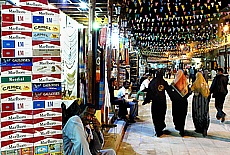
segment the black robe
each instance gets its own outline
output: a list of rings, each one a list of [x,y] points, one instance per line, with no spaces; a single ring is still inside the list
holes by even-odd
[[[167,93],[168,93],[170,98],[172,102],[172,112],[173,120],[175,127],[176,130],[181,131],[183,132],[184,130],[185,122],[187,114],[188,103],[187,98],[191,95],[191,91],[183,97],[182,97],[170,84],[169,89],[167,89]],[[189,90],[191,89],[189,88],[188,88]]]
[[[154,77],[156,78],[152,79],[149,85],[149,87],[147,91],[146,97],[143,104],[151,102],[149,101],[152,100],[151,110],[153,123],[155,127],[156,134],[159,135],[161,134],[162,130],[166,127],[165,120],[166,111],[167,107],[166,104],[166,100],[165,89],[169,88],[168,87],[168,83],[162,78],[164,77]]]

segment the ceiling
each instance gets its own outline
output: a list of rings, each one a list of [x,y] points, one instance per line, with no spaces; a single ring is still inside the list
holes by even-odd
[[[88,25],[88,22],[89,8],[82,9],[80,5],[81,1],[86,3],[88,6],[88,0],[52,0],[48,0],[50,4],[51,4],[58,8],[66,14],[68,15],[80,23],[86,25]],[[103,19],[108,17],[107,4],[107,0],[94,0],[96,1],[95,8],[95,17],[101,18]]]
[[[161,52],[166,54],[166,52],[170,52],[170,54],[177,54],[180,50],[189,51],[190,46],[187,45],[196,42],[200,42],[193,47],[196,49],[201,48],[204,43],[209,46],[213,46],[213,40],[218,39],[218,34],[217,28],[223,26],[215,22],[230,15],[230,0],[124,0],[125,4],[123,10],[131,28],[132,37],[133,43],[137,49],[140,49],[146,53],[146,51],[151,52],[151,54],[158,53],[157,56]],[[222,23],[226,25],[226,21]]]
[[[172,55],[177,55],[182,49],[185,53],[193,50],[198,50],[204,48],[211,48],[217,45],[220,40],[218,32],[218,28],[224,26],[220,24],[224,24],[229,23],[230,15],[230,0],[110,0],[111,3],[115,4],[119,2],[122,8],[120,18],[128,22],[128,27],[131,35],[129,36],[132,40],[132,43],[136,49],[143,51],[142,55],[157,55],[157,57],[168,54]],[[88,25],[88,19],[89,9],[82,9],[79,4],[80,4],[80,0],[48,0],[50,4],[51,4],[58,8],[81,24]],[[95,16],[103,19],[108,18],[108,0],[96,0],[95,7]],[[224,18],[224,21],[220,23],[217,22]],[[115,14],[115,10],[113,7],[113,15]],[[88,0],[83,0],[87,3],[88,3]]]

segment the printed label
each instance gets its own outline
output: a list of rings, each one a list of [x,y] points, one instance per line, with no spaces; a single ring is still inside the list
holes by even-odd
[[[61,85],[61,83],[33,83],[32,86],[32,91],[35,92],[45,92],[50,91],[48,92],[55,91],[60,91],[62,90]]]
[[[62,109],[60,108],[55,108],[53,109],[46,109],[46,110],[44,109],[34,110],[33,116],[33,120],[34,119],[42,118],[52,120],[54,116],[55,117],[62,117]],[[36,100],[35,102],[37,102]]]
[[[56,56],[60,57],[60,49],[33,49],[33,56],[43,57],[44,56],[52,56],[52,57]]]
[[[32,46],[32,39],[28,39],[24,40],[26,39],[20,39],[22,40],[15,39],[17,40],[2,40],[2,44],[3,48],[12,48],[10,49],[14,48],[12,49],[16,48],[17,50],[17,48],[22,49],[22,48],[25,49],[30,49]]]
[[[36,75],[32,75],[32,82],[35,83],[46,83],[57,82],[61,82],[61,74],[49,74],[51,75],[47,74],[38,74]]]
[[[54,13],[49,13],[54,15],[33,15],[33,23],[46,24],[59,24],[59,15],[56,15],[55,17]],[[38,12],[44,14],[46,13],[43,13],[43,11]]]
[[[17,57],[15,58],[20,57],[32,57],[32,48],[28,49],[2,49],[2,57],[5,58],[12,58]]]
[[[33,47],[32,46],[33,51],[35,49],[60,49],[60,41],[33,41],[32,45]]]
[[[8,75],[6,76],[21,75],[31,75],[32,73],[32,66],[5,66],[1,67],[1,75],[5,76]]]
[[[1,58],[1,65],[4,66],[32,66],[32,58]]]
[[[33,32],[32,36],[33,40],[49,41],[60,41],[60,33],[56,33],[52,32],[54,33],[50,32]]]
[[[33,128],[33,120],[22,120],[20,121],[15,121],[1,122],[1,131],[8,131],[19,130],[26,129],[31,128],[29,129]]]
[[[32,18],[31,14],[21,14],[23,15],[17,14],[2,14],[2,21],[4,22],[8,22],[23,23],[32,23],[32,19],[30,18]]]
[[[32,31],[35,32],[55,32],[59,33],[60,31],[60,25],[48,24],[32,24]]]
[[[61,65],[51,65],[45,66],[45,65],[43,66],[32,66],[32,70],[33,74],[41,74],[45,73],[50,74],[61,74]]]
[[[14,150],[18,149],[23,148],[33,147],[33,138],[22,138],[24,139],[16,140],[11,140],[5,141],[1,141],[1,151],[11,150],[15,149]]]
[[[24,120],[33,119],[33,110],[25,110],[23,111],[15,111],[1,112],[1,122],[14,121],[19,121]]]
[[[20,0],[20,5],[23,6],[37,7],[42,8],[43,7],[47,8],[48,7],[48,3],[47,2],[49,1],[45,0],[37,0],[33,1],[27,0]]]
[[[30,39],[31,41],[32,37],[32,32],[25,32],[11,31],[2,31],[2,36],[0,37],[4,40],[25,40]]]
[[[32,32],[32,24],[28,23],[20,23],[22,24],[14,23],[2,22],[2,31],[12,31],[27,32]]]
[[[14,140],[18,140],[26,138],[32,138],[34,134],[34,129],[23,129],[20,131],[2,131],[1,134],[1,141]]]
[[[57,91],[59,92],[33,92],[33,100],[57,100],[62,98],[62,94],[61,91]]]
[[[15,82],[13,83],[18,82],[31,82],[31,76],[14,76],[10,77],[1,77],[1,82],[4,83],[8,83]]]
[[[47,120],[49,119],[46,120],[42,118],[36,119],[33,120],[34,124],[34,128],[41,127],[47,127],[58,126],[62,126],[62,117],[57,117],[55,118],[55,117],[51,119],[53,120]]]
[[[37,127],[36,130],[37,131],[34,135],[34,137],[47,136],[53,135],[62,134],[62,126],[60,125],[58,126],[56,126],[48,128],[49,129],[42,127]]]
[[[32,83],[28,82],[23,82],[25,83],[5,83],[7,84],[2,83],[1,86],[1,93],[5,93],[20,92],[31,92],[32,90]]]

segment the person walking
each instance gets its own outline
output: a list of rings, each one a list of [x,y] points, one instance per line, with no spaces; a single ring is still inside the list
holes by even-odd
[[[187,79],[182,70],[178,70],[178,71],[174,80],[167,90],[167,92],[172,102],[172,112],[173,120],[175,127],[175,129],[179,131],[179,133],[183,138],[184,134],[184,130],[185,122],[187,114],[188,103],[187,99],[191,93],[189,90],[190,89],[187,82]]]
[[[228,76],[223,75],[223,70],[222,68],[218,68],[217,71],[218,71],[216,76],[213,80],[210,89],[210,93],[213,94],[212,97],[215,98],[215,107],[217,111],[216,118],[219,120],[221,120],[222,124],[225,120],[226,115],[223,111],[223,107],[225,99],[226,96],[228,92],[227,88],[228,80]]]
[[[160,71],[158,73],[157,71],[156,77],[152,79],[149,85],[149,88],[147,92],[146,97],[142,105],[144,105],[148,103],[152,100],[151,110],[153,123],[155,128],[156,136],[159,137],[162,135],[163,135],[163,130],[166,126],[165,122],[166,108],[167,110],[166,102],[166,98],[165,91],[167,87],[168,89],[168,84],[163,78],[163,73],[164,72]]]
[[[194,94],[192,102],[192,116],[195,129],[195,132],[200,133],[202,133],[204,137],[207,136],[207,131],[210,123],[209,110],[209,102],[208,98],[210,93],[208,84],[204,78],[201,72],[197,72],[195,82],[192,84],[191,89],[191,90]]]

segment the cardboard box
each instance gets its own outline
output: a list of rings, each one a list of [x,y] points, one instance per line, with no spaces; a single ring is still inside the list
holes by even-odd
[[[32,32],[32,23],[20,23],[22,24],[16,23],[2,22],[2,31],[12,31],[27,32]]]
[[[1,122],[1,132],[4,131],[12,131],[25,129],[29,129],[34,128],[34,124],[33,126],[34,120],[30,119],[32,120],[27,120],[13,121]]]
[[[37,118],[39,119],[33,119],[34,127],[35,129],[39,127],[49,128],[55,126],[62,126],[62,117],[55,117],[51,119]]]
[[[34,130],[33,128],[29,129],[29,128],[27,129],[16,130],[6,131],[1,131],[1,141],[17,140],[23,139],[26,138],[33,138],[34,134]]]
[[[15,111],[1,112],[1,122],[16,121],[26,120],[30,120],[33,119],[33,110],[24,110],[22,111]]]
[[[2,67],[1,68],[1,75],[6,76],[22,75],[32,75],[32,66],[4,66]]]
[[[33,147],[34,141],[34,139],[32,138],[23,138],[25,139],[15,140],[1,141],[1,151],[12,150],[23,148]]]
[[[62,109],[60,108],[55,108],[51,109],[43,109],[33,110],[33,119],[37,119],[41,118],[46,119],[51,119],[59,117],[62,117]]]
[[[61,74],[36,74],[34,75],[33,73],[32,78],[32,83],[46,83],[57,82],[61,82]]]

